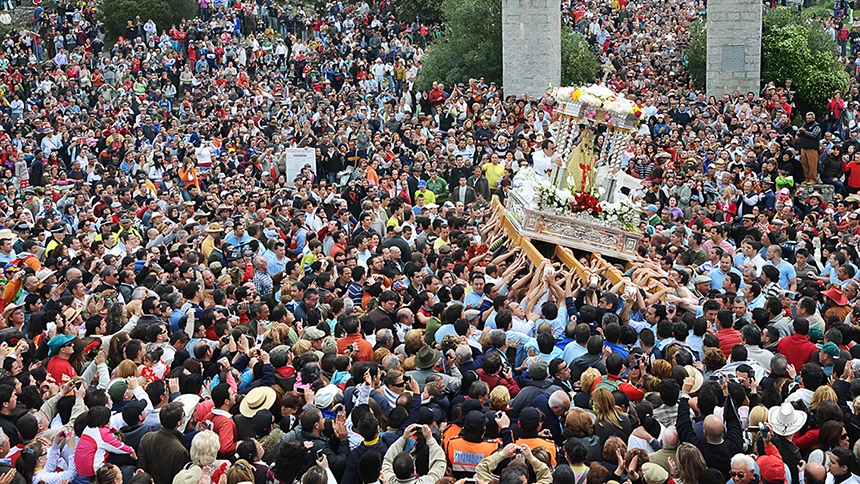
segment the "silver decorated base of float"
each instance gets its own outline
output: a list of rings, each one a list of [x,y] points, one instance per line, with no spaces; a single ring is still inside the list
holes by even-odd
[[[560,215],[535,209],[533,204],[525,200],[516,190],[512,190],[505,209],[507,215],[520,236],[620,259],[634,260],[641,235],[603,222],[584,212],[570,215]]]

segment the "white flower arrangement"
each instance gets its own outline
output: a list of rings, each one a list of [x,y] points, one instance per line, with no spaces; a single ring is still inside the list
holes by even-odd
[[[602,107],[603,101],[599,97],[583,92],[579,97],[578,102],[582,103],[582,104],[594,107]]]
[[[604,102],[603,107],[605,111],[612,113],[623,115],[628,115],[633,113],[635,105],[632,101],[622,97],[620,97],[614,100],[608,100]]]
[[[571,202],[575,199],[569,189],[562,189],[545,182],[540,184],[536,187],[538,196],[537,203],[538,210],[551,212],[560,215],[564,215],[569,211]]]
[[[617,96],[614,92],[606,86],[597,84],[593,84],[582,88],[583,93],[602,99],[606,99]]]
[[[629,231],[635,232],[638,231],[638,223],[640,219],[640,209],[628,198],[625,197],[614,203],[601,202],[602,211],[600,214],[600,218],[609,224],[619,226]]]

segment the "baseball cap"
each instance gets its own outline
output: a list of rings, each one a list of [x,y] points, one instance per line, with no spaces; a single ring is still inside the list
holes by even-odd
[[[536,430],[540,428],[542,417],[541,413],[536,409],[532,407],[526,407],[521,411],[518,422],[520,427],[524,430]]]
[[[138,423],[141,415],[145,410],[146,406],[146,402],[141,400],[130,400],[125,406],[122,411],[122,417],[126,425],[133,425]]]
[[[834,342],[828,342],[820,347],[820,350],[829,356],[833,357],[837,357],[841,354],[841,350],[839,348]]]
[[[762,479],[770,483],[784,482],[786,479],[785,467],[783,462],[780,458],[768,455],[765,455],[758,458],[756,462],[760,470],[760,475]]]

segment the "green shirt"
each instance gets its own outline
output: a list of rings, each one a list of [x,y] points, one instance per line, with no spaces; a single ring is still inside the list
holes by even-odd
[[[433,192],[436,199],[435,203],[439,204],[443,204],[449,194],[448,183],[443,179],[438,177],[435,181],[431,178],[427,183],[426,188]]]

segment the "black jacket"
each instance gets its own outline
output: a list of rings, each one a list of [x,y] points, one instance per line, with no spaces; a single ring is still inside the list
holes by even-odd
[[[341,441],[335,437],[327,438],[323,436],[317,436],[311,433],[302,431],[299,435],[299,440],[312,443],[311,455],[316,455],[317,451],[322,449],[327,458],[330,468],[336,479],[340,482],[343,476],[350,453],[349,441]]]
[[[822,136],[822,132],[821,128],[817,122],[814,121],[810,123],[808,122],[802,125],[803,132],[798,131],[797,138],[798,136],[798,148],[803,149],[813,149],[817,150],[820,148],[819,144]]]
[[[11,415],[6,415],[0,414],[0,427],[8,438],[10,443],[10,447],[13,447],[19,443],[20,439],[16,423],[17,419]]]
[[[743,452],[744,446],[743,432],[732,397],[726,397],[723,415],[726,427],[725,435],[723,441],[718,444],[710,443],[696,434],[690,417],[689,396],[683,394],[678,401],[678,414],[676,424],[676,428],[681,442],[691,443],[700,449],[708,466],[716,469],[723,473],[726,480],[730,480],[731,459],[735,454]]]
[[[11,484],[28,484],[22,474],[17,471],[12,479]],[[11,470],[15,468],[7,464],[0,464],[0,475],[5,474]]]

